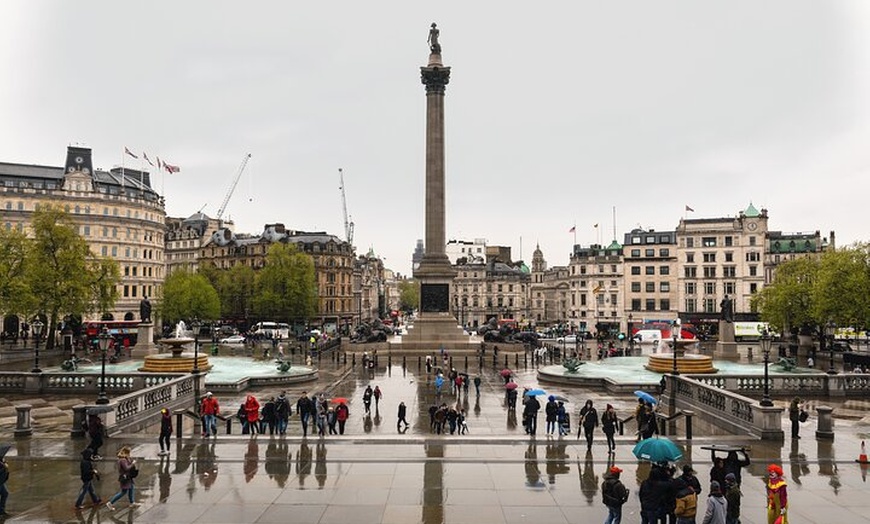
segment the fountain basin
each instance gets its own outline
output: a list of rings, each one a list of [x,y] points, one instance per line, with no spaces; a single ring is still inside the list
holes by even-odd
[[[713,360],[711,356],[696,354],[680,354],[678,351],[676,360],[677,366],[677,370],[681,373],[699,374],[710,373],[715,373],[719,370],[713,367]],[[649,355],[647,365],[644,367],[648,370],[661,373],[669,373],[673,371],[674,363],[674,357],[673,353],[660,353]]]
[[[144,372],[181,372],[188,373],[192,371],[194,367],[194,355],[191,353],[177,353],[173,352],[172,354],[165,354],[149,355],[145,357],[144,365],[138,370]],[[196,359],[198,369],[203,372],[210,370],[212,366],[209,364],[208,355],[199,352]]]

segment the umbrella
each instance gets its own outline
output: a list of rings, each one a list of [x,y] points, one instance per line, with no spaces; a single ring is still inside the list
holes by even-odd
[[[342,397],[339,397],[331,399],[331,403],[332,402],[336,404],[345,404],[349,401],[346,398]]]
[[[0,445],[0,460],[2,460],[6,455],[11,448],[13,446],[9,444],[2,444],[4,445]]]
[[[637,397],[651,404],[657,404],[658,402],[655,397],[648,393],[643,391],[638,390],[634,392]]]
[[[569,402],[569,399],[561,395],[553,395],[555,401],[558,401],[565,402],[565,403]]]
[[[444,379],[441,375],[437,375],[435,379],[435,384],[436,388],[440,388],[443,384],[444,383]]]
[[[507,377],[512,375],[513,373],[510,369],[504,368],[500,373],[501,376],[503,377]]]
[[[513,390],[517,388],[518,387],[517,383],[513,382],[507,382],[509,383],[505,384],[505,389],[509,390]]]
[[[666,438],[649,438],[641,441],[634,446],[632,453],[639,459],[647,460],[651,462],[675,462],[680,459],[683,455],[679,448],[670,440]]]
[[[545,391],[541,389],[531,389],[523,393],[526,396],[531,396],[546,395]]]

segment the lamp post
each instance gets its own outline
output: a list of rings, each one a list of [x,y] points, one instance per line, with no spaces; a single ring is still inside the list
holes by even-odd
[[[672,331],[673,349],[672,347],[673,359],[673,364],[672,375],[680,375],[678,368],[677,357],[677,345],[679,334],[679,324],[674,324]]]
[[[35,340],[35,346],[34,367],[31,371],[34,373],[41,373],[42,371],[39,364],[39,347],[40,337],[42,333],[44,326],[43,322],[37,317],[33,321],[31,325],[34,334]]]
[[[200,384],[199,375],[200,371],[198,365],[198,350],[199,344],[197,335],[199,334],[200,324],[201,323],[195,316],[191,323],[192,331],[193,329],[194,347],[194,363],[191,372],[194,376],[194,411],[199,415],[200,391]]]
[[[106,394],[105,385],[105,374],[106,356],[109,344],[111,338],[106,327],[104,325],[98,336],[99,346],[101,353],[101,364],[100,389],[96,404],[101,405],[108,404],[109,400]]]
[[[830,362],[829,369],[826,374],[833,375],[838,374],[834,366],[834,338],[836,330],[836,325],[833,321],[829,321],[825,327],[825,332],[830,352]]]
[[[769,375],[768,371],[770,351],[772,340],[768,330],[766,328],[762,334],[760,341],[761,347],[763,353],[764,369],[764,388],[763,397],[760,403],[761,406],[769,407],[774,405],[770,397],[769,390]]]
[[[629,356],[633,355],[634,338],[633,337],[633,315],[629,312],[628,319],[628,325],[627,329],[629,338]]]

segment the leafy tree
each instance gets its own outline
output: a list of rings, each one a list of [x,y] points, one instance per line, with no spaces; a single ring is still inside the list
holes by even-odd
[[[812,312],[814,301],[814,285],[817,278],[819,264],[817,259],[808,257],[786,261],[777,267],[773,282],[764,288],[752,298],[753,308],[759,311],[763,321],[768,322],[774,330],[783,333],[801,325],[815,325],[819,323]]]
[[[221,313],[223,318],[241,319],[246,318],[253,311],[253,298],[255,290],[255,270],[249,266],[242,264],[236,264],[227,271],[222,271],[218,279],[220,283],[218,289],[221,301]]]
[[[25,311],[32,311],[34,307],[33,296],[25,279],[25,272],[27,253],[29,244],[24,233],[16,229],[10,229],[0,228],[0,315]]]
[[[402,310],[409,312],[419,308],[420,302],[420,285],[418,281],[413,279],[408,280],[404,280],[398,284],[400,293],[399,300],[399,305]]]
[[[288,322],[302,318],[306,319],[317,313],[317,286],[315,276],[314,263],[312,257],[297,250],[296,246],[291,244],[276,243],[271,245],[267,253],[264,267],[257,273],[255,286],[256,292],[253,298],[254,314],[261,319]]]
[[[217,292],[208,279],[200,274],[179,270],[171,273],[166,279],[163,286],[163,295],[159,304],[158,309],[164,322],[170,324],[174,324],[181,320],[189,321],[195,318],[204,321],[218,320],[220,313],[220,300]]]
[[[53,347],[55,326],[64,315],[81,315],[111,308],[117,298],[117,288],[120,273],[117,263],[111,259],[100,258],[91,252],[85,240],[77,233],[77,229],[65,211],[57,206],[47,205],[34,212],[32,224],[32,236],[27,254],[25,279],[32,294],[36,313],[45,314],[48,320],[47,347]]]

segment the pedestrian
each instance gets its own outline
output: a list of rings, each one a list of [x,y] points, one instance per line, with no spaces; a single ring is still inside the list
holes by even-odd
[[[446,421],[447,417],[447,408],[445,404],[443,404],[436,410],[435,417],[435,432],[440,435],[444,429],[444,425]]]
[[[599,424],[599,418],[596,410],[593,406],[593,402],[591,399],[586,401],[585,405],[580,411],[579,416],[580,418],[577,437],[579,440],[581,428],[583,432],[587,443],[587,451],[591,451],[594,430]]]
[[[700,495],[702,490],[700,482],[696,476],[697,472],[688,464],[682,466],[682,474],[680,477],[688,486],[692,487],[696,495]]]
[[[244,401],[242,402],[238,410],[237,409],[236,417],[239,421],[241,425],[242,429],[242,434],[250,434],[249,425],[247,419],[247,414]]]
[[[369,384],[364,391],[363,396],[364,410],[366,414],[370,413],[370,408],[373,394],[373,390]]]
[[[260,406],[254,395],[248,395],[245,402],[245,410],[246,418],[249,430],[252,437],[259,432]]]
[[[336,408],[336,419],[338,423],[339,429],[339,434],[343,435],[345,431],[345,425],[347,420],[349,416],[349,409],[347,405],[342,401]]]
[[[170,455],[170,443],[173,430],[172,423],[171,414],[167,408],[161,408],[161,424],[159,438],[159,443],[160,449],[159,456]]]
[[[87,418],[87,426],[88,434],[91,440],[89,446],[93,452],[93,460],[99,460],[102,458],[99,454],[99,449],[103,444],[104,440],[105,428],[99,415],[95,413],[90,413]]]
[[[642,439],[648,439],[659,433],[658,425],[655,413],[651,403],[648,402],[644,404],[644,412],[642,416],[641,435],[640,435]]]
[[[457,419],[457,423],[459,428],[459,434],[464,435],[468,433],[468,428],[466,420],[467,419],[466,415],[466,411],[464,409],[460,409]]]
[[[799,427],[801,408],[801,399],[798,397],[794,397],[791,402],[789,408],[789,419],[791,423],[791,439],[800,439],[799,431]]]
[[[440,395],[444,381],[442,374],[438,373],[435,378],[434,383],[437,395]]]
[[[428,409],[429,416],[430,420],[430,431],[434,431],[435,427],[435,417],[436,413],[438,410],[438,406],[434,404],[432,404]]]
[[[614,408],[611,404],[607,404],[604,412],[601,417],[601,421],[602,429],[606,437],[608,448],[608,454],[615,454],[615,449],[616,445],[614,436],[618,425],[618,418],[615,412]]]
[[[540,410],[540,404],[535,396],[528,396],[526,401],[523,413],[524,418],[528,423],[528,433],[535,436],[536,432],[538,411]]]
[[[672,488],[666,467],[655,463],[651,468],[648,477],[641,483],[639,491],[639,496],[641,507],[641,524],[657,524],[665,521],[667,513],[666,507],[669,503],[669,500],[672,496]]]
[[[480,395],[480,389],[481,379],[479,375],[476,375],[473,380],[477,397],[481,396]]]
[[[277,426],[276,401],[274,396],[271,396],[263,406],[261,414],[262,414],[262,424],[268,427],[269,433],[270,435],[275,433]],[[261,433],[265,433],[265,428],[261,426]]]
[[[601,487],[602,495],[602,501],[608,509],[608,515],[603,524],[621,524],[622,507],[629,497],[629,493],[627,489],[620,480],[620,475],[623,470],[613,465],[604,475],[604,480]]]
[[[327,410],[326,418],[327,418],[328,433],[331,435],[339,434],[336,429],[337,415],[334,408],[331,405]]]
[[[410,425],[408,423],[406,420],[406,407],[405,402],[401,401],[398,407],[398,413],[397,430],[401,431],[401,425],[404,424],[406,428]]]
[[[467,374],[463,374],[462,376],[461,374],[462,379],[462,383],[463,391],[465,395],[466,399],[467,399],[469,391],[469,378]]]
[[[557,402],[557,421],[559,433],[559,437],[561,437],[569,434],[571,430],[570,426],[568,413],[562,401]]]
[[[75,508],[79,510],[84,508],[83,504],[85,496],[89,495],[94,506],[99,506],[102,502],[100,498],[96,493],[94,489],[93,482],[95,479],[99,479],[99,474],[92,459],[93,453],[92,448],[85,448],[81,453],[82,459],[80,463],[80,476],[82,483],[81,489],[75,503]],[[3,504],[0,504],[0,508],[2,508]]]
[[[516,388],[508,390],[507,397],[508,395],[508,406],[511,410],[515,410],[516,408],[518,393]]]
[[[128,497],[130,507],[136,507],[140,505],[134,501],[134,480],[138,473],[138,469],[136,465],[136,461],[130,458],[131,449],[127,446],[123,446],[117,453],[117,467],[119,475],[118,480],[121,489],[106,503],[106,507],[111,511],[115,510],[114,504],[126,494]]]
[[[457,428],[458,418],[458,412],[454,406],[450,406],[447,411],[447,415],[446,416],[449,429],[451,435],[455,434]]]
[[[282,391],[275,403],[277,426],[278,433],[282,435],[286,434],[288,424],[291,413],[291,408],[288,400],[286,396],[286,392]]]
[[[426,358],[426,370],[427,374],[431,374],[432,370],[432,359],[431,355],[427,355]]]
[[[9,478],[9,469],[4,457],[0,457],[0,518],[8,515],[6,511],[6,505],[9,494],[8,489],[6,485]]]
[[[300,420],[303,432],[303,437],[307,436],[308,425],[311,409],[312,400],[307,395],[307,391],[303,391],[296,404],[297,413],[300,417]]]
[[[687,484],[684,479],[679,477],[673,480],[673,489],[675,493],[675,498],[674,515],[676,519],[676,524],[695,524],[696,520],[697,504],[697,494],[692,487]]]
[[[814,361],[813,357],[809,356],[807,359],[807,367],[809,368],[813,368],[814,366]]]
[[[727,501],[723,495],[720,485],[717,481],[712,481],[710,487],[710,495],[708,496],[705,514],[701,524],[726,524],[727,506]]]
[[[634,417],[637,424],[637,441],[640,441],[642,439],[643,431],[644,427],[643,426],[645,414],[646,413],[644,400],[638,397],[638,403],[635,409],[635,413]]]
[[[725,496],[727,504],[726,524],[739,524],[740,510],[742,495],[739,484],[738,485],[735,473],[728,473],[725,478]]]
[[[322,437],[325,436],[327,428],[327,418],[328,404],[322,393],[316,401],[315,408],[316,406],[316,425],[318,429],[318,435]]]
[[[557,420],[557,414],[558,406],[555,400],[555,396],[549,395],[547,404],[545,405],[546,431],[547,435],[552,435],[556,428]]]
[[[217,432],[216,420],[217,416],[220,412],[218,400],[213,396],[212,392],[207,392],[201,403],[201,412],[203,419],[203,428],[202,435],[203,437],[211,435],[216,436]]]
[[[379,402],[382,397],[382,393],[378,385],[376,385],[373,391],[373,396],[375,404],[375,410],[377,413],[379,405]]]
[[[725,465],[725,459],[721,457],[716,457],[714,460],[714,464],[710,471],[710,480],[719,482],[721,486],[725,486],[725,478],[728,473],[728,471]]]
[[[770,464],[767,469],[769,478],[766,484],[767,502],[767,520],[768,524],[773,524],[781,515],[782,519],[781,524],[788,524],[788,506],[787,485],[781,466],[774,464]]]

